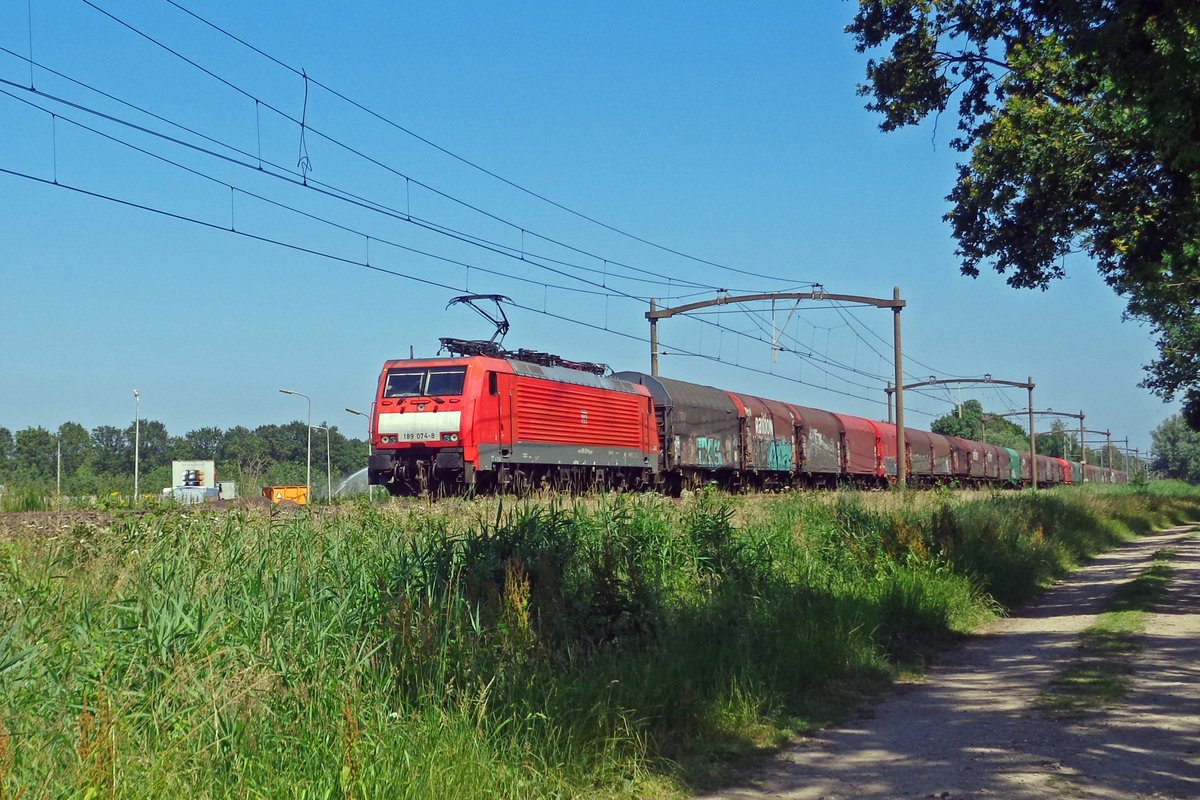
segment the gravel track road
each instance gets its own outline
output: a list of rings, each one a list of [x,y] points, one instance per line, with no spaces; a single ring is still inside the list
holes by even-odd
[[[856,800],[860,798],[938,798],[942,800],[973,800],[977,798],[1200,798],[1200,539],[1189,526],[1150,534],[1099,558],[1033,604],[993,624],[963,646],[946,655],[920,683],[911,684],[861,712],[856,721],[803,738],[745,777],[742,784],[705,796],[711,800]],[[1137,576],[1161,547],[1173,550],[1173,574],[1167,595],[1148,618],[1129,693],[1115,706],[1072,721],[1048,719],[1035,708],[1036,695],[1076,656],[1080,632],[1094,623],[1117,586]]]

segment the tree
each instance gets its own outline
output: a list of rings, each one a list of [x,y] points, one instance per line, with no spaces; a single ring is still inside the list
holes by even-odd
[[[981,440],[983,411],[980,401],[972,399],[956,406],[951,413],[936,420],[932,423],[930,430],[935,433],[974,440]]]
[[[5,474],[11,465],[11,461],[15,452],[15,443],[12,432],[5,427],[0,427],[0,474]]]
[[[215,460],[220,452],[224,436],[220,428],[212,427],[205,427],[188,432],[184,437],[177,451],[181,459],[192,459]]]
[[[81,424],[74,422],[65,422],[59,428],[57,434],[57,440],[62,459],[62,470],[64,476],[69,476],[74,474],[90,459],[92,451],[92,441],[88,432]]]
[[[15,460],[21,475],[30,480],[42,480],[53,476],[55,445],[54,435],[41,426],[34,428],[27,428],[17,432],[15,436]]]
[[[988,264],[1016,287],[1042,288],[1063,275],[1063,257],[1077,251],[1088,253],[1109,285],[1128,300],[1127,316],[1151,323],[1160,356],[1148,366],[1144,385],[1167,400],[1183,395],[1188,423],[1200,429],[1200,3],[1190,0],[1075,0],[1071,3],[1030,0],[859,0],[859,11],[848,28],[860,53],[891,45],[884,58],[869,60],[860,94],[871,96],[867,108],[883,114],[882,130],[890,131],[945,112],[956,95],[959,133],[951,146],[970,157],[960,164],[948,214],[964,274],[975,277]]]
[[[1200,484],[1200,433],[1190,429],[1181,415],[1176,415],[1166,420],[1152,432],[1151,469],[1170,477],[1184,480],[1194,484]]]
[[[308,451],[308,431],[306,423],[302,421],[295,421],[282,426],[272,424],[259,426],[253,433],[263,444],[265,454],[269,459],[282,462],[287,461],[305,463]]]
[[[978,400],[967,400],[954,408],[952,412],[934,421],[929,429],[935,433],[978,441],[982,441],[1020,451],[1028,451],[1028,435],[1021,427],[1003,417],[985,411]]]
[[[240,484],[246,484],[241,488],[244,492],[246,487],[261,480],[269,464],[263,444],[253,432],[244,426],[236,426],[225,433],[218,455],[218,471],[223,475],[234,476]]]
[[[1068,431],[1066,425],[1062,419],[1054,419],[1051,423],[1051,429],[1049,433],[1038,434],[1036,437],[1037,453],[1058,458],[1066,458],[1072,460],[1079,460],[1080,456],[1075,435]]]
[[[131,474],[133,461],[132,454],[132,438],[127,439],[125,433],[120,429],[106,424],[92,429],[93,455],[97,472],[108,474]]]
[[[132,471],[133,463],[132,446],[135,442],[139,448],[138,465],[141,470],[147,472],[158,467],[169,466],[172,454],[171,439],[164,424],[159,421],[148,419],[143,419],[135,432],[135,425],[131,424],[124,433],[125,439],[131,445],[129,467]]]

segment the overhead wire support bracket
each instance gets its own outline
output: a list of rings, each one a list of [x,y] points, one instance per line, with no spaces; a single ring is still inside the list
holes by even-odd
[[[884,388],[888,403],[889,422],[891,422],[891,394],[896,393],[898,428],[902,428],[902,391],[927,386],[958,384],[996,384],[1026,389],[1028,393],[1028,410],[1021,412],[1016,412],[1012,415],[1028,414],[1031,464],[1031,482],[1033,490],[1038,488],[1038,479],[1034,422],[1035,411],[1033,393],[1035,385],[1031,377],[1025,382],[1002,380],[992,378],[990,373],[981,378],[930,379],[926,381],[904,384],[899,380],[900,374],[898,369],[896,385]],[[902,441],[902,435],[897,438]]]
[[[650,310],[644,315],[650,325],[651,374],[657,376],[659,372],[659,358],[657,324],[659,320],[707,307],[762,301],[795,300],[798,306],[802,300],[833,301],[866,305],[893,310],[894,362],[897,390],[896,394],[897,426],[901,432],[904,428],[903,381],[900,313],[907,303],[901,299],[899,287],[894,287],[892,299],[856,295],[839,294],[827,292],[823,286],[816,284],[813,292],[772,292],[733,296],[721,291],[712,299],[666,308],[658,308],[655,298],[650,298]],[[905,488],[907,478],[905,443],[903,435],[898,435],[897,440],[898,453],[897,476],[897,486],[901,489]]]

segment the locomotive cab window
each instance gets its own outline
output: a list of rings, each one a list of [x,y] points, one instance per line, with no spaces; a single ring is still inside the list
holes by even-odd
[[[461,396],[465,379],[466,367],[455,368],[410,368],[389,370],[382,395],[386,398],[399,398],[417,396]]]
[[[461,368],[441,369],[433,369],[429,370],[425,394],[432,396],[461,396],[465,379],[466,367]]]

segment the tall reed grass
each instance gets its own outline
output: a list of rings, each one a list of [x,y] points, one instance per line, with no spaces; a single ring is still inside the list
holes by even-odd
[[[706,492],[680,503],[650,496],[340,506],[310,518],[180,509],[113,515],[106,527],[79,526],[63,537],[0,539],[0,798],[135,797],[535,797],[670,796],[710,780],[746,754],[843,713],[851,704],[1091,554],[1137,531],[1196,514],[1200,494],[1173,486],[1160,489],[915,495],[906,500],[852,493],[730,497]]]

